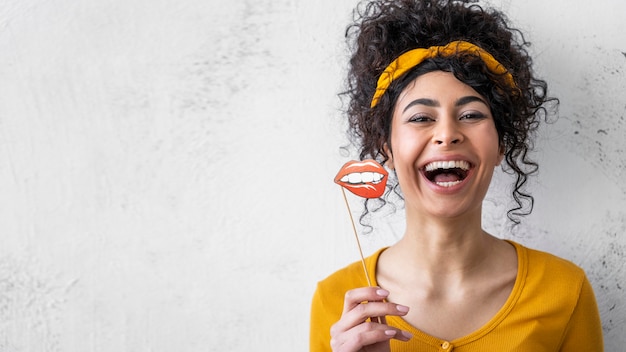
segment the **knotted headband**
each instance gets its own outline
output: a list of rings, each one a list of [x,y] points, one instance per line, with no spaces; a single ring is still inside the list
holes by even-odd
[[[436,57],[449,57],[461,53],[469,53],[480,57],[490,71],[499,75],[503,75],[506,82],[512,87],[516,87],[514,80],[512,76],[503,65],[498,62],[491,54],[479,47],[471,43],[464,41],[453,41],[444,46],[434,46],[427,48],[420,48],[411,50],[402,54],[390,64],[385,69],[378,79],[376,90],[371,102],[371,108],[375,107],[381,97],[386,91],[392,82],[414,67],[423,62],[424,60]]]

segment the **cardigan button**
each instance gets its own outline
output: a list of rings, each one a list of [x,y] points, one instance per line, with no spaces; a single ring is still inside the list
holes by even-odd
[[[441,347],[444,349],[448,349],[450,347],[450,343],[447,341],[446,341],[442,343]]]

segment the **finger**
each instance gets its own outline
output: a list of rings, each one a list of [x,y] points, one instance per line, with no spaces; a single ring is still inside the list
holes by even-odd
[[[367,303],[362,303],[355,307],[350,311],[343,315],[341,320],[345,319],[347,321],[353,321],[358,323],[363,322],[369,319],[372,321],[377,322],[382,324],[386,324],[385,316],[405,316],[409,311],[409,307],[394,303],[388,302],[365,302]]]
[[[369,318],[373,324],[374,323],[381,325],[386,326],[386,322],[384,316],[390,315],[397,316],[405,316],[409,310],[409,307],[387,302],[368,302],[359,304],[351,310],[342,315],[341,319],[332,326],[331,331],[331,335],[336,335],[349,330],[359,325],[365,323]],[[378,317],[378,319],[374,318],[370,319],[370,317]]]
[[[387,325],[385,316],[378,316],[376,317],[370,317],[370,321],[381,324],[383,324]]]
[[[331,339],[331,346],[334,351],[357,351],[364,347],[387,341],[391,339],[396,339],[402,341],[408,341],[412,336],[410,333],[396,328],[381,324],[368,322],[369,323],[363,323],[344,333]]]
[[[351,334],[347,336],[341,336],[341,339],[331,339],[331,345],[333,352],[346,352],[361,351],[364,347],[369,346],[373,347],[373,345],[387,342],[397,334],[394,330],[376,330],[372,331],[369,331],[357,334]]]
[[[343,313],[350,311],[363,302],[370,301],[381,301],[387,298],[389,294],[389,292],[379,287],[363,287],[361,288],[353,289],[346,292],[344,299],[344,306]]]

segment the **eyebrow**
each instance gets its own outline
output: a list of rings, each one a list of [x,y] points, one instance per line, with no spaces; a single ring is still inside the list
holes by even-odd
[[[417,105],[424,105],[430,107],[439,107],[440,103],[435,100],[427,98],[420,98],[410,102],[404,109],[403,112],[405,112],[411,107]],[[455,107],[459,107],[473,102],[480,102],[488,106],[487,102],[483,99],[477,96],[465,96],[458,99],[455,103]]]
[[[473,102],[479,102],[489,106],[485,100],[477,96],[466,96],[457,100],[455,104],[456,107],[462,106]]]

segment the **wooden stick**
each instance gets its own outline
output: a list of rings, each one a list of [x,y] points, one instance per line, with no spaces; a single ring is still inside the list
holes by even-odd
[[[351,211],[349,203],[346,195],[344,187],[340,187],[342,191],[343,197],[349,214],[353,230],[357,244],[362,264],[365,276],[369,287],[372,287],[371,281],[369,277],[363,253],[358,235],[356,227]]]
[[[368,273],[366,265],[364,256],[362,250],[355,223],[353,218],[348,200],[344,188],[340,187],[342,191],[343,197],[348,211],[352,226],[356,241],[359,252],[364,273],[369,287],[372,287],[371,281]],[[384,323],[383,317],[373,317],[369,320],[377,323],[382,324]]]

